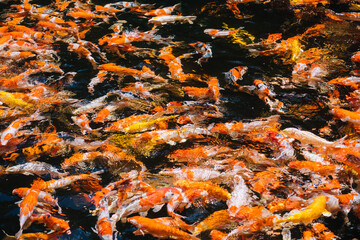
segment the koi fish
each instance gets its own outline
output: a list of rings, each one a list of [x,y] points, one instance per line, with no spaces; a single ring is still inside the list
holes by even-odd
[[[215,29],[205,29],[204,32],[205,34],[209,35],[213,38],[220,37],[226,37],[231,35],[237,32],[242,29],[244,28],[242,27],[239,28],[235,30],[231,30]]]
[[[229,81],[227,82],[231,84],[236,84],[237,81],[242,79],[245,73],[247,72],[248,68],[249,67],[243,66],[238,66],[231,69],[226,73],[225,74],[225,79]]]
[[[171,15],[171,14],[174,10],[179,8],[181,4],[179,3],[171,7],[167,7],[158,9],[152,10],[146,13],[145,12],[145,16],[158,16]]]
[[[307,224],[318,218],[322,215],[328,216],[332,214],[325,209],[326,205],[327,197],[323,195],[319,195],[321,196],[316,197],[310,205],[306,207],[306,209],[298,213],[293,214],[288,217],[276,220],[276,224],[282,223],[285,222],[302,223]]]
[[[67,175],[67,173],[63,173],[59,172],[57,168],[52,166],[53,165],[44,162],[40,162],[32,161],[34,162],[30,162],[13,166],[9,167],[7,167],[4,171],[4,173],[9,174],[17,174],[32,175],[36,175],[40,176],[48,174],[53,178],[58,178]]]
[[[67,232],[67,234],[70,234],[71,233],[69,223],[66,221],[60,218],[54,217],[48,214],[44,215],[38,215],[32,216],[32,221],[37,221],[35,222],[43,223],[54,232],[62,233]]]
[[[101,171],[94,172],[89,174],[82,174],[70,176],[65,177],[57,180],[53,179],[48,181],[39,180],[35,180],[32,185],[31,187],[32,189],[47,190],[52,190],[65,187],[76,181],[86,179],[92,177],[98,179],[100,179],[99,174],[103,173],[102,169]]]
[[[15,236],[18,238],[19,238],[22,233],[24,227],[26,222],[28,221],[32,214],[36,205],[37,205],[38,201],[38,192],[31,189],[30,188],[27,192],[26,196],[23,199],[19,204],[20,210],[20,219],[19,217],[20,224],[20,229]]]
[[[97,233],[102,240],[112,240],[113,238],[113,232],[112,225],[109,219],[109,215],[107,198],[103,198],[99,203],[100,209],[100,213],[97,220],[95,232]]]
[[[145,193],[140,196],[136,196],[128,200],[126,205],[125,202],[116,212],[116,213],[112,215],[111,219],[114,224],[118,221],[134,213],[141,212],[146,215],[147,211],[153,208],[155,212],[159,211],[164,204],[167,203],[167,211],[170,216],[174,216],[182,217],[174,212],[178,206],[182,203],[183,197],[183,193],[180,188],[169,187],[161,188],[156,190],[152,192]]]
[[[210,59],[208,58],[212,58],[212,51],[210,45],[204,44],[206,43],[200,42],[199,41],[195,43],[190,43],[189,45],[195,48],[196,52],[203,55],[198,59],[197,63],[200,65],[203,63],[201,62],[206,62]]]
[[[231,198],[231,194],[226,190],[216,185],[209,182],[194,182],[183,180],[179,180],[174,183],[174,186],[178,187],[185,190],[192,189],[202,189],[208,192],[210,196],[220,200],[225,201]]]
[[[155,237],[162,238],[166,238],[171,237],[175,239],[186,239],[199,240],[198,238],[178,229],[174,227],[168,226],[148,218],[139,216],[134,216],[136,217],[132,217],[128,218],[128,221],[132,224],[134,225],[139,229],[134,232],[135,235],[141,235],[150,234],[154,236]]]
[[[0,137],[1,143],[1,145],[4,146],[8,143],[10,139],[12,139],[19,130],[23,127],[28,124],[32,121],[35,121],[44,118],[39,115],[41,114],[37,112],[35,113],[29,117],[21,118],[14,121],[1,133],[1,139]]]
[[[341,146],[336,142],[332,142],[318,136],[312,133],[307,131],[303,131],[295,128],[287,128],[281,131],[287,136],[298,140],[304,144],[311,144],[318,147],[322,147],[329,148]]]
[[[243,206],[249,205],[249,199],[251,199],[249,195],[249,190],[245,183],[244,179],[240,176],[235,176],[235,186],[232,191],[231,194],[231,198],[227,200],[227,203],[230,216],[235,216],[237,213],[241,208]]]
[[[96,129],[92,129],[89,124],[90,122],[91,121],[87,118],[86,114],[82,114],[79,116],[72,116],[71,118],[77,126],[79,126],[81,130],[82,134],[86,134],[88,132],[93,133],[97,131]]]
[[[232,221],[228,211],[226,210],[220,210],[213,213],[205,219],[196,225],[193,233],[195,235],[201,234],[200,233],[209,229],[219,229],[223,228]]]
[[[100,155],[101,155],[101,152],[84,152],[86,153],[80,152],[78,152],[69,158],[65,159],[65,160],[61,165],[62,169],[66,169],[76,165],[82,164],[86,162],[94,160],[94,159]]]
[[[360,114],[356,112],[354,112],[339,108],[333,108],[330,112],[337,118],[338,118],[345,122],[349,122],[353,124],[358,125],[360,124]]]
[[[140,7],[144,7],[146,8],[151,7],[155,4],[143,4],[136,2],[138,1],[130,2],[121,1],[119,2],[111,3],[104,5],[105,7],[114,6],[120,6],[124,8],[129,8]]]
[[[176,169],[172,169],[164,170],[160,171],[159,174],[171,176],[173,176],[177,179],[182,179],[192,181],[205,181],[212,180],[220,178],[223,174],[222,175],[219,171],[205,168],[185,168],[179,169],[181,168],[174,168]]]
[[[148,23],[151,23],[155,25],[155,26],[168,24],[169,23],[174,23],[178,21],[181,22],[190,23],[188,24],[193,24],[193,21],[195,21],[197,17],[195,16],[182,16],[172,15],[168,15],[166,16],[161,16],[153,17],[150,19],[149,19]]]

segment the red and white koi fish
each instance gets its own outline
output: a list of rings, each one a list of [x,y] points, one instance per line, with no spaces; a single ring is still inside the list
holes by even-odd
[[[196,51],[200,54],[202,54],[202,57],[199,58],[197,62],[200,66],[202,62],[206,62],[210,59],[208,58],[212,58],[212,51],[210,45],[209,45],[199,41],[195,43],[190,43],[189,45],[195,48]]]
[[[176,9],[180,7],[180,3],[178,3],[171,7],[167,7],[158,9],[152,10],[144,14],[147,16],[158,16],[171,15],[172,12]]]
[[[94,230],[99,236],[102,240],[110,240],[114,239],[113,236],[113,230],[112,225],[109,218],[108,202],[107,198],[103,198],[99,203],[100,209],[100,213],[97,221],[95,230]]]
[[[220,37],[226,37],[231,35],[237,32],[243,28],[244,27],[241,27],[235,30],[231,30],[215,29],[206,29],[205,28],[204,33],[209,35],[213,38]]]
[[[92,129],[89,124],[90,122],[91,121],[87,118],[86,114],[82,114],[79,116],[73,116],[71,117],[75,124],[79,126],[81,130],[82,134],[86,134],[88,132],[93,133],[97,130],[96,129]]]
[[[112,215],[111,219],[115,225],[117,221],[118,221],[123,219],[132,214],[141,212],[145,215],[152,207],[155,212],[160,210],[163,205],[167,203],[167,211],[170,216],[175,216],[182,217],[174,212],[178,206],[182,203],[183,199],[183,193],[181,189],[172,187],[167,187],[165,188],[158,189],[152,192],[145,193],[140,196],[136,196],[128,200],[127,199],[127,204],[123,203],[118,209],[115,214]]]
[[[277,145],[277,147],[279,151],[273,159],[274,160],[289,160],[294,158],[295,156],[295,151],[291,143],[293,141],[292,139],[282,135],[281,133],[274,131],[268,131],[268,137],[270,141]]]
[[[18,238],[21,235],[26,222],[28,221],[34,210],[34,209],[38,202],[38,192],[31,189],[29,189],[26,194],[26,195],[23,199],[19,204],[20,210],[20,219],[19,217],[20,225],[20,229],[15,236]]]
[[[89,174],[82,174],[65,177],[57,180],[53,179],[53,180],[46,181],[46,182],[42,180],[35,180],[32,185],[31,187],[32,189],[47,190],[52,190],[65,187],[76,181],[86,179],[90,177],[97,178],[95,179],[100,179],[99,174],[103,173],[102,169],[101,171],[94,172]]]
[[[225,79],[229,81],[227,82],[231,84],[236,84],[237,81],[242,79],[245,73],[247,72],[248,68],[249,67],[243,66],[238,66],[231,69],[227,72],[225,74]]]
[[[40,113],[37,112],[29,117],[21,118],[14,121],[1,133],[0,141],[1,139],[1,145],[4,146],[8,143],[9,140],[13,138],[18,131],[24,126],[28,124],[32,121],[34,121],[42,119],[42,117],[40,117]]]
[[[193,24],[193,21],[198,17],[194,16],[183,16],[171,15],[167,15],[169,16],[164,16],[152,17],[148,22],[153,24],[156,26],[168,24],[168,23],[183,22],[191,24]]]

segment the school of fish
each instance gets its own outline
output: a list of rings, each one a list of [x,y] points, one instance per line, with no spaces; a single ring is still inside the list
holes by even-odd
[[[257,239],[310,240],[357,239],[360,233],[360,2],[356,0],[265,0],[163,1],[142,0],[130,2],[109,0],[104,2],[96,0],[0,0],[2,8],[0,26],[0,202],[0,226],[4,239],[177,239],[208,240]]]

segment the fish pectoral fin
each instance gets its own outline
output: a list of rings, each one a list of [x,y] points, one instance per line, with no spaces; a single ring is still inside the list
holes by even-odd
[[[145,232],[140,229],[138,229],[134,231],[133,234],[136,235],[143,235],[144,237],[145,233]]]
[[[163,206],[165,205],[163,204],[159,205],[157,205],[152,208],[153,209],[153,213],[154,211],[155,213],[160,211]]]

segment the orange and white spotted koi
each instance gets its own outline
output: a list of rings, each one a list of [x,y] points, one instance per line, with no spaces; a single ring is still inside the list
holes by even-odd
[[[228,83],[232,84],[236,84],[237,81],[242,79],[245,73],[247,72],[248,68],[249,67],[243,66],[238,66],[229,70],[229,71],[225,73],[225,78],[228,82]]]
[[[81,130],[82,134],[86,134],[87,132],[92,133],[96,132],[97,131],[96,129],[92,129],[89,124],[90,124],[90,120],[87,118],[86,114],[82,114],[79,116],[73,116],[71,117],[75,124],[79,126]]]
[[[113,236],[113,230],[112,225],[109,218],[108,202],[107,198],[103,198],[99,203],[100,209],[100,213],[97,221],[95,230],[94,230],[102,240],[110,240],[114,239]]]
[[[26,195],[23,199],[19,204],[20,210],[20,219],[19,217],[20,225],[20,229],[15,236],[18,238],[21,235],[26,222],[28,221],[32,214],[36,205],[37,205],[38,201],[38,192],[31,189],[29,189],[26,194]]]
[[[140,213],[146,214],[148,210],[152,209],[156,212],[160,210],[163,205],[167,203],[167,211],[170,216],[174,216],[182,217],[174,212],[179,205],[184,201],[183,193],[181,189],[172,187],[167,187],[165,188],[161,188],[156,190],[152,192],[145,193],[139,196],[136,196],[128,200],[119,207],[115,214],[112,215],[111,219],[114,224],[118,221],[123,219],[132,214],[142,212]]]
[[[99,174],[103,173],[102,169],[101,171],[94,172],[89,174],[82,174],[70,176],[55,180],[55,179],[47,181],[39,180],[35,180],[32,185],[31,187],[32,189],[47,190],[52,190],[65,187],[76,181],[86,179],[92,177],[98,179],[100,179]]]
[[[215,29],[206,29],[205,28],[204,33],[209,35],[213,38],[220,37],[226,37],[236,33],[237,32],[243,28],[241,27],[235,30],[231,30]]]
[[[168,7],[152,10],[144,14],[147,16],[158,16],[171,15],[171,14],[174,10],[179,8],[180,7],[180,3],[176,4],[174,6]]]
[[[34,121],[42,119],[42,117],[40,117],[40,113],[36,112],[38,113],[35,113],[29,117],[21,118],[14,121],[1,133],[0,142],[1,140],[1,145],[4,146],[8,143],[10,139],[12,139],[21,128],[28,124],[32,121]]]

